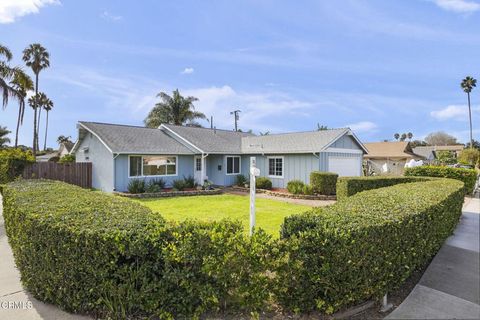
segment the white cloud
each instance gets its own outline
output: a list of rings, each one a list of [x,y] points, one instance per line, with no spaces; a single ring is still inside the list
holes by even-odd
[[[433,0],[434,3],[441,8],[445,10],[454,12],[459,13],[471,13],[480,10],[480,3],[474,1],[460,0]]]
[[[434,118],[441,121],[450,120],[468,121],[468,105],[450,105],[442,109],[430,112],[430,115]],[[480,110],[480,107],[472,107],[472,114]]]
[[[346,127],[348,127],[355,132],[361,133],[364,132],[370,132],[375,131],[378,126],[374,123],[369,121],[361,121],[363,122],[354,123],[346,125]]]
[[[119,15],[115,15],[107,11],[103,11],[101,15],[100,16],[102,19],[110,21],[115,21],[113,22],[119,21],[123,19],[123,17]]]
[[[184,69],[181,73],[182,74],[193,74],[194,72],[194,68],[188,67]]]
[[[14,23],[17,18],[30,14],[34,14],[38,13],[41,8],[47,5],[56,4],[60,4],[60,0],[0,0],[0,24]]]

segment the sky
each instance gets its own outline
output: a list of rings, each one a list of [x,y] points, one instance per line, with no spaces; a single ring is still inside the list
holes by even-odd
[[[216,128],[234,129],[232,110],[241,109],[239,124],[240,129],[274,133],[315,130],[318,123],[332,128],[349,127],[365,142],[393,139],[393,133],[413,132],[415,138],[423,138],[430,132],[442,130],[454,135],[462,142],[467,142],[469,134],[467,99],[459,84],[466,75],[480,79],[480,0],[365,0],[279,1],[273,0],[189,1],[7,0],[0,0],[0,43],[10,48],[14,55],[12,65],[24,66],[21,59],[23,49],[32,43],[41,43],[50,53],[50,67],[41,72],[39,86],[55,103],[50,115],[48,146],[56,147],[56,138],[61,134],[77,138],[76,121],[91,121],[137,125],[143,125],[143,119],[158,100],[157,93],[179,89],[181,94],[198,97],[195,109],[213,117]],[[0,124],[15,132],[18,105],[13,99],[4,111],[0,110]],[[474,139],[480,139],[480,84],[472,93]],[[33,110],[28,107],[19,138],[21,144],[32,145]],[[45,118],[42,118],[40,137],[44,135]]]

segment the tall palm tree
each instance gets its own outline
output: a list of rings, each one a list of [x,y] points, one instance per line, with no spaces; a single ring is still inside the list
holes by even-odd
[[[472,90],[476,85],[477,80],[470,76],[468,76],[464,79],[463,79],[460,85],[464,92],[467,93],[468,104],[469,112],[469,116],[470,136],[470,148],[473,148],[473,133],[472,124],[471,107],[470,94]]]
[[[203,113],[196,111],[193,102],[198,101],[198,99],[192,96],[186,97],[182,96],[178,90],[173,91],[173,95],[171,96],[164,92],[161,92],[156,96],[161,98],[161,102],[155,104],[155,106],[149,113],[145,119],[144,122],[147,127],[156,128],[162,124],[162,123],[178,125],[200,125],[194,120],[199,119],[206,119],[206,117]]]
[[[413,137],[413,133],[409,132],[407,134],[407,138],[408,138],[410,142]]]
[[[64,143],[71,142],[71,137],[69,136],[60,135],[57,139],[57,143],[60,144]]]
[[[50,67],[49,54],[41,44],[35,43],[28,46],[23,52],[23,60],[29,68],[30,67],[35,75],[35,95],[37,95],[38,91],[39,73],[44,69]],[[33,106],[34,112],[34,124],[33,147],[33,154],[35,154],[38,149],[38,139],[37,116],[37,111],[38,107],[36,103],[38,100],[34,99],[35,105]]]
[[[394,136],[394,137],[397,141],[400,137],[400,134],[399,133],[395,133]]]
[[[52,101],[48,98],[46,98],[46,99],[42,104],[43,109],[45,109],[46,113],[46,122],[45,133],[44,146],[43,150],[45,151],[46,149],[47,137],[48,127],[49,115],[49,111],[51,111],[53,107],[54,106]]]
[[[0,148],[1,148],[5,147],[7,143],[10,143],[10,139],[6,136],[11,132],[6,128],[8,127],[4,127],[0,126]]]
[[[33,81],[26,73],[21,70],[15,73],[14,78],[11,82],[13,86],[20,96],[18,99],[19,101],[19,109],[15,137],[15,147],[19,146],[18,145],[18,140],[19,128],[23,123],[24,114],[25,110],[25,99],[27,95],[28,91],[30,91],[34,89]]]
[[[2,106],[4,110],[8,104],[8,102],[10,97],[17,99],[22,99],[16,89],[12,86],[11,82],[14,78],[16,73],[21,72],[21,69],[17,67],[12,67],[8,64],[13,56],[11,52],[7,47],[0,44],[0,90],[2,93]]]

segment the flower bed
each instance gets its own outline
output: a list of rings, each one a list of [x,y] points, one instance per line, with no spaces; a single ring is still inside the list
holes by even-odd
[[[290,193],[285,189],[274,189],[270,190],[262,189],[256,189],[257,193],[267,194],[268,195],[278,197],[295,199],[314,200],[336,200],[336,195],[317,195],[319,194],[314,195],[294,194]],[[233,190],[245,192],[249,192],[250,189],[238,186],[232,186]]]
[[[198,190],[194,189],[181,191],[175,191],[171,189],[165,189],[161,192],[149,193],[139,193],[135,194],[122,192],[114,192],[114,194],[120,196],[130,198],[158,198],[173,197],[190,196],[211,195],[215,195],[223,193],[223,189],[202,190]]]

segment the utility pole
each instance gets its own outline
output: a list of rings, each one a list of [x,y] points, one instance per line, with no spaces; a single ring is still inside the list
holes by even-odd
[[[239,119],[239,113],[242,111],[237,109],[238,110],[235,110],[229,113],[232,115],[234,115],[235,129],[235,131],[238,131],[238,128],[237,123]]]

